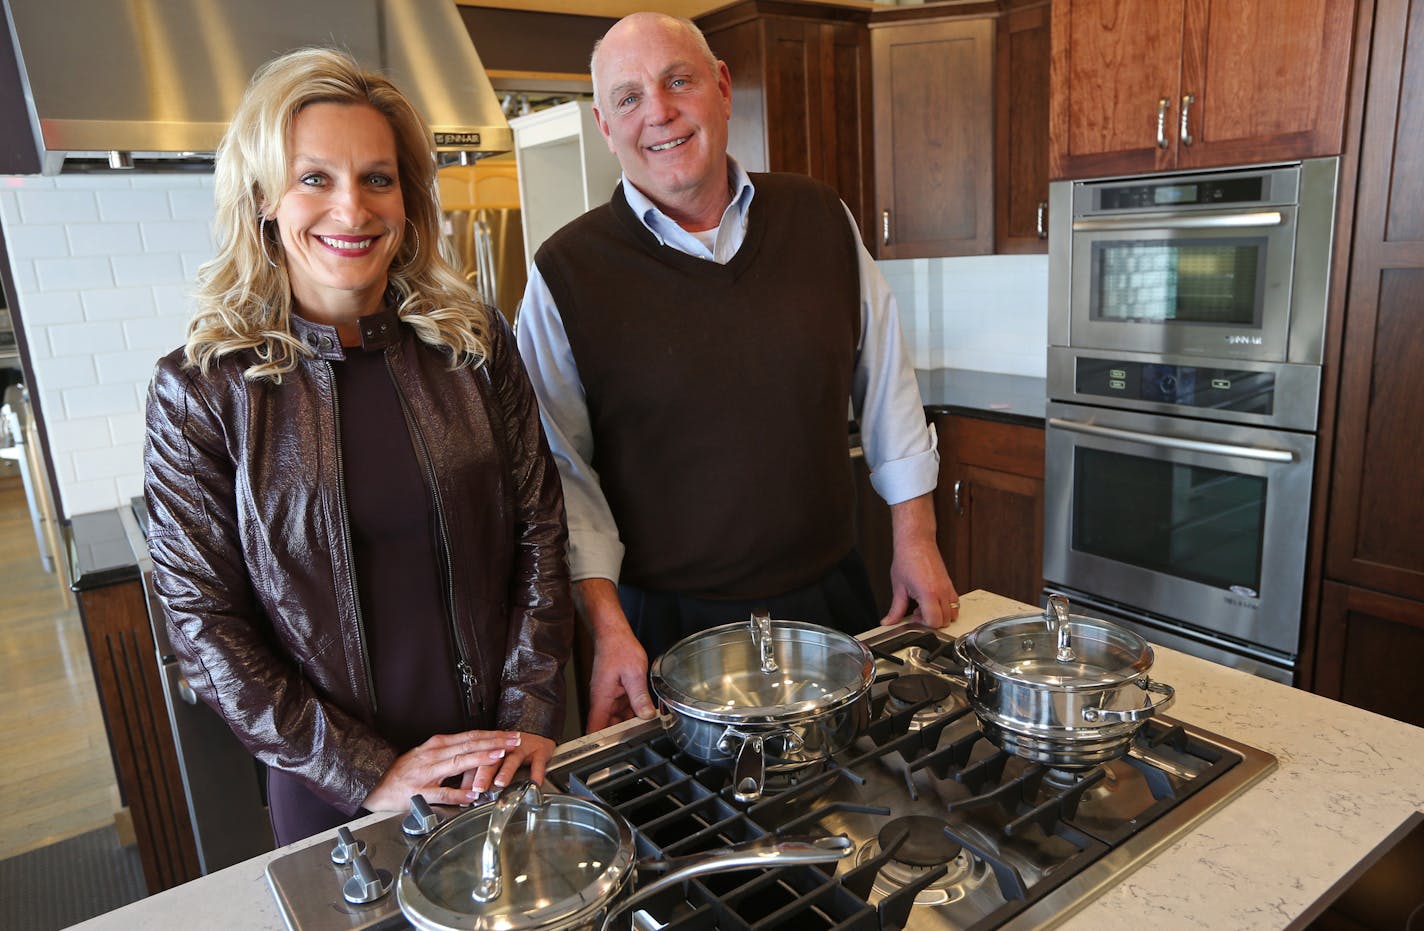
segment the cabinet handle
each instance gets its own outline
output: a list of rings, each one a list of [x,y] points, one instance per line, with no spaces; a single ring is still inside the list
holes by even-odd
[[[1180,124],[1180,140],[1183,145],[1190,146],[1193,144],[1194,140],[1189,130],[1189,110],[1196,97],[1192,94],[1187,94],[1182,97],[1182,102]]]
[[[954,484],[953,489],[953,503],[954,511],[957,516],[962,516],[964,512],[961,492],[963,483],[957,480]]]
[[[1157,118],[1157,146],[1164,149],[1168,147],[1168,142],[1166,130],[1166,118],[1167,112],[1170,102],[1168,97],[1163,97],[1159,99],[1159,108]]]
[[[882,244],[888,246],[891,241],[891,234],[890,229],[891,215],[890,210],[887,209],[882,211]]]
[[[1046,216],[1048,208],[1048,202],[1042,201],[1037,205],[1036,218],[1036,232],[1039,239],[1048,239],[1048,231],[1046,225]]]

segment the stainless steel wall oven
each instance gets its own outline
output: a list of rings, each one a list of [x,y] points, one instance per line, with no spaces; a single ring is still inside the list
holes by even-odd
[[[1310,490],[1313,475],[1338,159],[1318,159],[1298,163],[1202,173],[1054,183],[1051,193],[1050,289],[1044,578],[1047,587],[1172,647],[1290,682],[1298,648]]]

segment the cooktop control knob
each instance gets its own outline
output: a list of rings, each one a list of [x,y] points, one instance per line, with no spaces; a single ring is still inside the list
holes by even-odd
[[[402,823],[402,829],[407,835],[416,836],[422,836],[428,834],[439,825],[439,817],[431,809],[421,794],[411,796],[411,812]]]
[[[353,875],[347,879],[343,887],[343,897],[348,903],[360,905],[375,902],[385,896],[393,885],[392,874],[386,870],[379,870],[373,867],[366,855],[362,853],[356,855],[352,862]]]
[[[358,855],[366,853],[367,845],[364,840],[355,839],[348,828],[344,826],[338,829],[338,842],[332,850],[330,856],[333,863],[337,865],[347,865]]]

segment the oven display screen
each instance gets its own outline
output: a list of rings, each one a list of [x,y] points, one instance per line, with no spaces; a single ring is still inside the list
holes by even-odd
[[[1078,394],[1175,405],[1196,408],[1271,415],[1274,407],[1275,374],[1268,371],[1254,371],[1142,362],[1119,359],[1082,357],[1076,360],[1075,388]]]
[[[1260,591],[1267,488],[1266,478],[1079,446],[1075,451],[1072,532],[1074,550],[1223,589]]]
[[[1195,203],[1198,199],[1198,189],[1196,185],[1170,185],[1154,187],[1154,203],[1158,205],[1165,205],[1187,203]]]

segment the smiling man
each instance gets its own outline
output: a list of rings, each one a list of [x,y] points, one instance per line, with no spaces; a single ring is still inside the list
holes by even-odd
[[[893,294],[863,245],[849,212],[830,188],[799,174],[748,174],[726,153],[732,79],[692,22],[641,12],[619,21],[595,47],[591,63],[597,123],[624,174],[610,201],[565,226],[537,252],[519,317],[518,341],[541,404],[541,416],[561,471],[568,510],[572,579],[594,643],[589,730],[654,711],[647,689],[647,661],[692,632],[746,618],[753,608],[854,633],[902,619],[942,627],[957,616],[957,597],[937,549],[931,498],[939,461],[899,331]],[[881,619],[854,541],[854,486],[847,441],[847,410],[859,418],[873,485],[891,506],[894,541],[891,611]]]

